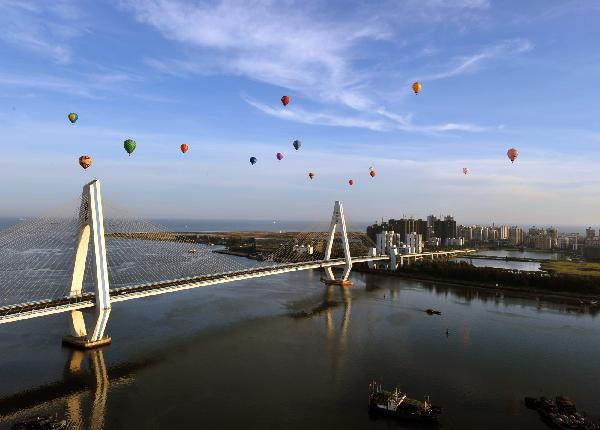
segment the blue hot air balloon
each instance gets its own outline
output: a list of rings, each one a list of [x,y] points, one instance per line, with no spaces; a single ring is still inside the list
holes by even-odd
[[[254,157],[250,157],[250,162],[253,166],[257,161],[257,158],[253,156]]]
[[[301,146],[301,142],[298,140],[294,140],[293,145],[293,146],[297,151]]]

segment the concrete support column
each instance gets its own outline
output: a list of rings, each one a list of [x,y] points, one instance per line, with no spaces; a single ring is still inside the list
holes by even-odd
[[[86,349],[101,346],[110,343],[110,338],[103,335],[106,327],[111,307],[108,271],[107,266],[106,247],[104,235],[103,212],[100,184],[99,180],[95,180],[84,186],[79,214],[80,227],[73,265],[71,282],[70,297],[76,297],[81,296],[83,286],[87,256],[89,247],[92,241],[93,266],[95,293],[95,324],[91,337],[87,332],[83,313],[79,311],[71,312],[70,336],[64,336],[63,343]]]
[[[377,255],[377,248],[369,248],[368,256],[371,257],[373,257]],[[369,261],[368,263],[368,267],[371,269],[375,269],[375,262],[373,261]]]

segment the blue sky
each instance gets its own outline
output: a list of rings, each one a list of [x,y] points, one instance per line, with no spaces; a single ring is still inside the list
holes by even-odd
[[[407,0],[403,1],[179,1],[175,0],[57,1],[0,0],[0,210],[0,215],[37,215],[76,197],[86,180],[101,178],[106,200],[146,217],[319,220],[328,217],[335,199],[343,201],[349,218],[359,221],[433,213],[453,213],[459,222],[600,224],[600,79],[600,1]],[[81,154],[93,156],[94,165],[85,173],[76,162]],[[122,141],[135,138],[139,147],[130,158],[123,150]],[[514,146],[521,152],[518,161],[511,166],[505,151]],[[423,91],[416,97],[409,87],[414,80],[422,81]],[[71,110],[79,114],[78,122],[71,126],[66,117]],[[278,101],[285,93],[293,99],[286,109]],[[182,142],[191,146],[187,155],[178,151]],[[303,142],[297,153],[291,144],[295,138]],[[377,169],[377,178],[369,178],[369,165]],[[255,167],[247,163],[250,155],[259,158]],[[275,152],[284,152],[284,161],[276,161]],[[464,177],[461,167],[470,167],[471,175]],[[317,174],[313,182],[306,177],[310,170]]]

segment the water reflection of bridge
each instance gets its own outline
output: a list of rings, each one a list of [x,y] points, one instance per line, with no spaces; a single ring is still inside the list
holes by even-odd
[[[69,429],[86,429],[99,430],[104,428],[104,423],[109,385],[115,386],[132,383],[134,378],[130,375],[141,365],[126,365],[114,368],[108,373],[102,350],[82,351],[76,349],[71,351],[64,368],[62,380],[31,389],[0,399],[0,423],[4,421],[10,423],[22,421],[31,416],[51,415],[57,413],[61,416],[64,409]]]

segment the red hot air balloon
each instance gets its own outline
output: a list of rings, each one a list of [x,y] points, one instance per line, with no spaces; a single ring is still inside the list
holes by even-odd
[[[312,172],[311,171],[308,175],[311,180],[314,178],[315,174]]]
[[[464,174],[466,175],[470,173],[470,169],[466,167],[465,167],[462,169]]]
[[[186,153],[188,150],[189,149],[187,144],[182,144],[180,148],[182,153]]]
[[[351,178],[348,182],[351,187],[354,183],[354,182]]]
[[[519,154],[518,150],[514,148],[510,148],[507,152],[507,155],[511,162],[512,164],[516,160]]]
[[[375,177],[376,176],[376,172],[375,170],[371,170],[369,174],[370,174],[371,177]]]
[[[284,95],[283,97],[282,95],[281,101],[284,106],[286,106],[288,105],[290,101],[290,97],[286,95]]]
[[[283,154],[278,152],[276,155],[276,157],[278,160],[282,160],[284,158]]]

